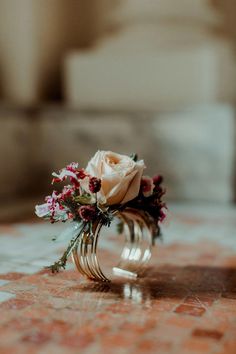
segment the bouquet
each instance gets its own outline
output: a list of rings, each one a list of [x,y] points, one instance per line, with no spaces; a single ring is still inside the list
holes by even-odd
[[[75,162],[71,163],[57,173],[52,173],[52,185],[62,183],[61,189],[53,190],[52,195],[45,197],[45,203],[40,205],[36,205],[35,211],[37,216],[50,221],[51,223],[73,221],[75,226],[68,246],[61,258],[49,268],[54,272],[58,272],[61,268],[65,268],[68,258],[76,245],[83,232],[89,232],[91,238],[93,235],[93,224],[96,220],[100,220],[105,225],[109,227],[114,216],[114,211],[121,211],[127,208],[141,210],[148,215],[155,229],[156,236],[160,236],[160,223],[165,219],[167,206],[162,200],[165,191],[162,187],[163,178],[158,174],[152,178],[143,174],[145,167],[144,160],[138,160],[136,153],[130,156],[123,155],[109,151],[98,151],[89,162],[86,168],[80,168],[79,164]]]

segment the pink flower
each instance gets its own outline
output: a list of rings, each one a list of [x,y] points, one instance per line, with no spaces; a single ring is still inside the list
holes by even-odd
[[[81,169],[77,171],[76,174],[76,175],[79,180],[83,180],[87,175],[87,173],[83,170],[85,169]]]
[[[75,162],[74,162],[70,163],[70,164],[66,166],[66,170],[70,171],[75,173],[78,168],[79,164]]]
[[[140,185],[141,193],[145,196],[143,197],[148,197],[152,195],[155,186],[152,179],[148,176],[142,176],[141,181],[141,187]]]
[[[70,185],[66,186],[64,186],[61,194],[61,198],[59,198],[63,201],[71,197],[73,194],[75,190],[75,188]]]
[[[35,211],[37,216],[47,218],[53,223],[57,221],[66,221],[68,218],[68,211],[64,206],[60,204],[60,200],[62,199],[62,195],[55,191],[53,191],[52,195],[45,198],[45,204],[40,205],[36,205]]]
[[[77,180],[77,177],[74,171],[70,171],[72,170],[65,168],[61,170],[60,169],[59,174],[58,174],[54,172],[52,174],[54,178],[53,180],[56,182],[60,182],[65,180],[68,177],[73,178]]]
[[[57,183],[64,181],[68,178],[73,185],[74,187],[78,189],[80,186],[80,180],[83,180],[87,175],[84,169],[78,169],[78,163],[72,162],[72,163],[68,165],[64,168],[59,171],[59,173],[57,173],[53,172],[52,174],[54,178],[52,180],[52,184]]]

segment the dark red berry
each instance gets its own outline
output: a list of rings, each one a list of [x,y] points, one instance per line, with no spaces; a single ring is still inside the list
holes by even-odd
[[[155,186],[159,186],[163,181],[163,177],[161,175],[157,175],[153,177],[153,182]]]
[[[89,189],[91,193],[95,193],[99,192],[99,191],[101,188],[101,180],[95,177],[90,177],[89,184]]]
[[[83,221],[88,222],[94,220],[96,217],[96,208],[93,206],[90,205],[86,206],[81,206],[79,209],[79,215]]]

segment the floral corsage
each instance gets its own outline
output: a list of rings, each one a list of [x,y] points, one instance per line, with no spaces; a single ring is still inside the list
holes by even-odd
[[[60,221],[65,222],[69,220],[73,221],[75,226],[70,239],[68,247],[60,259],[49,267],[54,272],[58,272],[61,268],[65,268],[68,258],[72,252],[82,233],[85,231],[90,233],[90,237],[93,237],[92,225],[95,220],[99,219],[104,225],[109,226],[114,216],[114,211],[129,208],[140,210],[147,214],[155,229],[156,236],[160,235],[160,224],[164,219],[166,215],[166,204],[161,200],[166,191],[162,188],[162,177],[158,175],[152,178],[143,175],[145,165],[143,160],[138,160],[136,155],[127,156],[108,151],[98,151],[90,161],[85,169],[79,168],[79,164],[74,162],[71,163],[57,173],[53,173],[52,184],[63,183],[62,191],[54,190],[52,195],[45,197],[45,204],[36,205],[35,211],[37,216],[48,220],[52,223]],[[69,184],[65,184],[68,180]]]

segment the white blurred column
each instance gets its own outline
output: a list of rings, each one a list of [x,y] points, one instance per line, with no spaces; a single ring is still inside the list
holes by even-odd
[[[8,101],[22,105],[31,105],[37,103],[42,99],[50,98],[53,92],[57,91],[59,85],[61,73],[61,66],[64,56],[69,48],[77,48],[88,45],[99,35],[104,31],[104,21],[103,16],[106,12],[107,0],[0,0],[0,86],[3,98]]]
[[[77,107],[105,109],[127,109],[156,110],[180,107],[193,104],[210,103],[233,100],[235,93],[235,60],[231,43],[226,38],[217,36],[215,31],[221,26],[222,18],[216,10],[210,6],[208,0],[197,0],[193,1],[185,0],[146,0],[124,0],[109,17],[108,22],[115,27],[116,31],[100,41],[96,47],[87,52],[73,52],[68,55],[65,62],[65,91],[67,100],[70,105]]]
[[[33,15],[34,11],[34,3],[30,0],[23,0],[19,1],[11,0],[1,0],[0,3],[0,82],[4,97],[20,103],[33,103],[37,98],[39,94],[39,86],[37,70],[39,60],[37,47],[36,30],[37,24]]]

